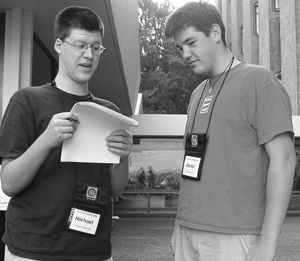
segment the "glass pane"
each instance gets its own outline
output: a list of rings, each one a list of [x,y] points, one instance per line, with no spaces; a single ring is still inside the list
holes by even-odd
[[[258,4],[256,4],[254,8],[255,8],[255,33],[258,34],[259,34],[259,26],[258,22],[259,24],[258,17]]]
[[[300,146],[295,145],[297,146],[295,147],[296,151],[296,156],[297,162],[295,171],[293,187],[293,191],[300,191]],[[296,137],[296,141],[297,143],[297,139]]]
[[[176,211],[178,200],[180,182],[180,178],[184,155],[184,149],[182,145],[182,139],[141,139],[139,143],[134,145],[131,153],[129,171],[130,179],[123,195],[115,204],[115,211],[127,211],[131,210],[138,211],[145,211],[150,212],[163,210],[164,211]]]
[[[178,189],[183,159],[184,152],[182,144],[182,139],[142,139],[139,145],[134,145],[131,155],[131,163],[129,168],[130,176],[130,183],[127,189]]]

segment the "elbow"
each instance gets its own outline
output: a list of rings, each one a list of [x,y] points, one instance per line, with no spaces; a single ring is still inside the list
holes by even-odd
[[[111,191],[111,195],[109,196],[113,199],[117,199],[115,198],[121,197],[124,190],[124,189],[116,191]]]
[[[8,186],[3,185],[3,182],[2,185],[2,190],[6,196],[7,195],[8,197],[12,197],[17,193],[15,193],[10,189],[6,187]]]
[[[1,185],[3,193],[7,195],[8,197],[12,197],[19,193],[18,188],[10,183],[10,182],[3,177],[3,174],[1,180]]]

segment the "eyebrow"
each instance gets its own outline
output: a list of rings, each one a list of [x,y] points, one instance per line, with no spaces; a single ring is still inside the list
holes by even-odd
[[[183,41],[183,44],[185,44],[191,40],[194,40],[195,38],[196,37],[192,36],[190,37],[189,37]],[[179,49],[183,46],[178,45],[174,45]]]
[[[85,44],[89,44],[88,42],[88,41],[80,39],[76,39],[75,41],[74,39],[74,43],[78,42],[81,43]],[[102,45],[102,43],[100,41],[96,40],[97,41],[92,41],[90,44],[93,45]]]

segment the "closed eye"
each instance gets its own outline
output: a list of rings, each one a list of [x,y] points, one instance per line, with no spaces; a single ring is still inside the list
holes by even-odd
[[[182,46],[180,46],[176,45],[176,47],[181,53],[183,50]]]
[[[94,51],[99,51],[100,49],[100,45],[94,45],[93,47]]]
[[[80,50],[85,50],[87,45],[85,44],[76,43],[76,48]]]

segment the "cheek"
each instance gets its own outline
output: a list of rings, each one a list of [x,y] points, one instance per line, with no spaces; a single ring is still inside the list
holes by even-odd
[[[93,62],[93,67],[96,69],[98,65],[99,61],[99,57],[97,58],[95,58]]]

